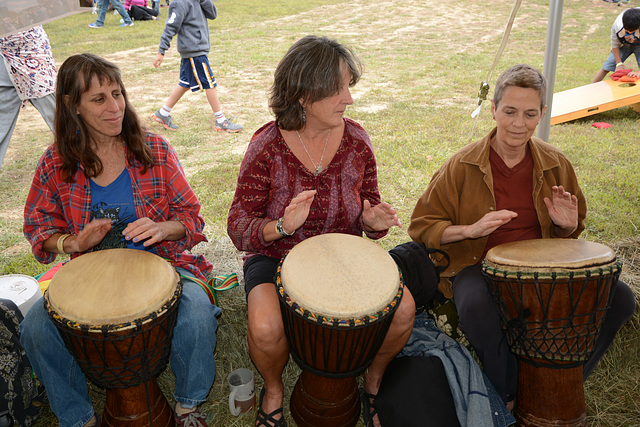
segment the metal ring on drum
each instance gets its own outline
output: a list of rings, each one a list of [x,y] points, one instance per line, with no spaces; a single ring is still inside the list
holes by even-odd
[[[383,342],[403,292],[402,280],[396,264],[388,252],[372,241],[353,235],[331,233],[312,237],[299,243],[284,257],[279,266],[276,281],[285,330],[293,358],[303,369],[291,396],[290,406],[292,416],[299,427],[320,426],[350,427],[357,423],[360,413],[360,405],[356,381],[356,377],[368,367]]]
[[[609,247],[597,243],[573,239],[534,239],[503,244],[490,249],[482,263],[482,271],[499,312],[507,342],[518,359],[518,380],[515,414],[519,426],[586,426],[582,367],[591,354],[610,304],[623,265]]]
[[[68,262],[54,276],[45,294],[44,303],[49,315],[76,361],[89,380],[107,390],[101,425],[116,427],[140,427],[147,426],[168,427],[174,425],[173,412],[157,384],[156,377],[167,366],[172,336],[182,292],[182,285],[174,268],[165,260],[149,252],[130,249],[110,249],[85,254]]]

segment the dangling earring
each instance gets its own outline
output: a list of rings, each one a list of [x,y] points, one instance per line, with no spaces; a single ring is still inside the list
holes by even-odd
[[[303,107],[302,112],[302,118],[303,124],[306,124],[306,113]]]

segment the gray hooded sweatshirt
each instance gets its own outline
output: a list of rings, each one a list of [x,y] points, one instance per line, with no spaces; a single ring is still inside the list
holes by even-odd
[[[177,35],[177,50],[182,58],[190,58],[209,54],[211,44],[207,19],[215,19],[217,16],[217,11],[212,0],[171,0],[169,8],[168,17],[165,24],[165,28],[162,34],[158,51],[164,55],[165,51],[170,47],[170,43],[173,37]]]

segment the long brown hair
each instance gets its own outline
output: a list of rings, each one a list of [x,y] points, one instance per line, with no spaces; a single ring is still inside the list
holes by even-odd
[[[146,145],[145,133],[141,126],[140,121],[134,109],[128,100],[127,93],[122,82],[120,71],[116,65],[93,54],[84,53],[68,57],[58,70],[56,93],[55,134],[54,144],[57,152],[62,160],[61,175],[64,182],[72,182],[79,163],[83,165],[85,174],[89,177],[98,176],[103,170],[103,164],[92,148],[89,132],[81,117],[77,113],[77,108],[80,103],[82,94],[89,90],[93,77],[97,78],[100,83],[115,83],[120,86],[125,103],[125,111],[123,119],[122,131],[120,135],[127,143],[128,161],[132,165],[136,159],[143,168],[143,174],[155,163],[152,150]]]
[[[339,92],[342,82],[342,65],[345,64],[351,78],[348,86],[353,87],[359,80],[363,69],[362,64],[350,48],[346,47],[335,41],[323,36],[310,35],[299,40],[291,46],[276,68],[269,101],[269,106],[275,116],[276,125],[282,129],[289,130],[301,130],[305,124],[303,108],[299,101],[302,97],[307,103],[312,103],[334,95]]]

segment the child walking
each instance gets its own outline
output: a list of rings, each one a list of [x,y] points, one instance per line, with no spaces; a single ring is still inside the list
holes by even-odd
[[[207,56],[211,46],[207,19],[213,19],[217,18],[217,12],[212,0],[171,0],[169,8],[168,16],[160,42],[159,48],[153,64],[156,69],[160,66],[173,37],[177,35],[177,49],[181,57],[180,77],[178,83],[174,88],[163,106],[151,116],[153,120],[170,130],[175,130],[179,128],[172,120],[170,114],[171,110],[184,94],[190,89],[194,92],[200,90],[204,90],[208,101],[215,115],[216,120],[215,131],[239,132],[243,129],[241,125],[231,122],[224,114],[215,88],[217,84],[211,70]]]

